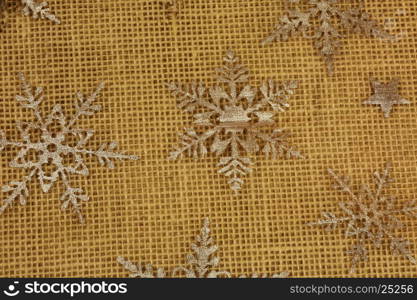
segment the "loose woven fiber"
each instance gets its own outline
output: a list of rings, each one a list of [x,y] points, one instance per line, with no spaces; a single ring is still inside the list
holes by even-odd
[[[21,16],[18,5],[10,5],[5,20],[7,24],[0,36],[0,127],[13,137],[17,137],[14,121],[31,119],[30,112],[23,110],[13,98],[20,91],[16,72],[24,72],[33,83],[46,88],[47,97],[41,108],[46,112],[59,102],[68,111],[72,111],[75,91],[91,92],[100,81],[108,84],[98,102],[104,106],[103,112],[92,118],[83,119],[80,126],[97,130],[91,145],[98,146],[105,141],[116,140],[126,152],[142,156],[140,162],[120,161],[114,171],[103,168],[94,160],[89,161],[90,178],[73,177],[73,183],[84,188],[92,199],[83,206],[87,225],[79,225],[72,215],[59,210],[60,187],[45,195],[35,181],[31,187],[31,196],[26,206],[14,206],[0,217],[0,276],[60,277],[127,276],[126,272],[115,262],[118,255],[169,269],[181,264],[205,216],[210,218],[213,238],[220,247],[221,268],[237,274],[290,272],[293,277],[340,277],[349,275],[349,257],[344,253],[352,242],[339,230],[328,233],[320,228],[309,228],[305,223],[317,220],[323,210],[337,211],[342,196],[331,188],[331,180],[325,172],[328,167],[353,177],[354,182],[370,182],[372,171],[382,168],[385,161],[393,161],[393,176],[397,179],[389,191],[401,201],[412,200],[417,193],[417,87],[416,72],[417,24],[415,16],[417,5],[416,0],[365,0],[365,9],[382,24],[386,23],[394,33],[402,33],[399,41],[393,43],[351,35],[346,40],[336,63],[336,75],[330,78],[309,41],[300,38],[261,47],[259,41],[266,36],[283,12],[283,0],[184,0],[177,18],[169,19],[158,1],[130,0],[49,0],[51,9],[62,21],[61,25]],[[170,163],[166,158],[177,142],[176,133],[193,120],[177,108],[175,100],[163,86],[164,81],[213,81],[212,71],[221,64],[224,52],[233,49],[251,71],[253,85],[268,77],[278,80],[297,79],[301,84],[288,112],[279,116],[279,125],[293,131],[292,143],[307,157],[303,160],[271,160],[257,156],[255,169],[238,195],[234,195],[223,176],[216,173],[216,156],[198,160],[186,159]],[[353,276],[392,277],[417,276],[417,267],[403,258],[392,256],[387,247],[370,251],[370,260]],[[385,81],[398,76],[401,80],[401,93],[413,104],[397,106],[389,119],[376,107],[361,104],[371,93],[370,76]],[[15,152],[8,150],[0,156],[0,184],[22,177],[21,171],[7,167]],[[417,220],[404,218],[399,235],[411,241],[413,253],[417,254]]]

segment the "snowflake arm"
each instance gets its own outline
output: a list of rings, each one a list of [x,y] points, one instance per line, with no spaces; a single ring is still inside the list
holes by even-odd
[[[261,101],[261,105],[268,105],[276,112],[285,112],[290,106],[288,101],[291,96],[295,94],[295,91],[298,87],[298,81],[292,81],[286,82],[279,84],[273,80],[270,79],[262,84],[260,88],[260,91],[263,97]]]
[[[208,152],[207,146],[205,144],[207,140],[216,134],[217,130],[210,130],[206,132],[199,136],[194,129],[191,128],[186,130],[184,134],[179,134],[181,141],[181,146],[176,149],[175,151],[171,152],[169,159],[171,160],[175,160],[179,159],[182,155],[186,154],[190,157],[197,158],[206,156]]]
[[[264,142],[265,144],[262,149],[262,151],[266,157],[275,159],[283,156],[287,158],[303,158],[302,154],[291,146],[289,145],[288,140],[290,133],[282,129],[276,129],[269,135],[261,133],[257,133],[256,136]]]
[[[19,78],[23,95],[16,95],[16,101],[20,103],[23,108],[31,109],[33,112],[38,122],[41,123],[43,120],[41,114],[39,110],[39,106],[42,102],[44,100],[43,89],[42,87],[37,87],[33,88],[30,84],[25,77],[23,73],[18,73]]]
[[[280,18],[280,22],[277,24],[275,29],[271,32],[269,36],[262,41],[262,44],[267,45],[265,44],[270,44],[276,41],[288,41],[290,37],[291,37],[298,33],[302,33],[305,37],[308,29],[311,26],[310,21],[310,13],[304,13],[298,10],[290,10],[287,14]]]
[[[363,34],[365,36],[371,38],[378,38],[390,40],[394,40],[395,36],[390,34],[379,25],[375,20],[371,19],[370,15],[364,11],[360,9],[352,9],[341,12],[342,11],[336,11],[341,21],[342,27],[346,28],[355,33]]]
[[[61,208],[63,211],[70,208],[74,214],[78,217],[80,223],[85,223],[84,217],[81,212],[81,207],[80,200],[85,202],[89,200],[89,198],[84,192],[81,188],[75,188],[71,187],[67,176],[64,171],[60,173],[65,190],[65,192],[61,195],[61,199],[62,203]]]
[[[392,166],[391,162],[387,162],[383,171],[382,172],[376,171],[374,173],[374,178],[377,190],[375,196],[380,198],[382,191],[383,193],[383,189],[388,187],[390,183],[395,182],[393,181],[395,180],[390,177],[390,173]]]
[[[70,129],[79,119],[82,116],[91,116],[101,111],[101,106],[99,105],[94,104],[94,102],[97,98],[105,86],[104,83],[100,83],[96,89],[89,97],[85,98],[85,96],[80,92],[77,93],[77,98],[78,100],[75,105],[76,110],[75,114],[74,114],[66,127],[66,129]]]
[[[221,169],[218,172],[229,178],[228,182],[231,188],[234,192],[238,192],[241,188],[244,182],[240,177],[245,176],[252,171],[251,166],[253,164],[250,158],[241,156],[238,149],[238,144],[237,137],[233,135],[230,142],[231,148],[231,156],[225,157],[220,158],[218,165]]]
[[[183,275],[187,278],[206,278],[231,277],[230,272],[224,271],[218,271],[214,269],[220,264],[220,258],[215,255],[218,250],[218,246],[213,244],[213,240],[210,235],[209,220],[205,218],[199,235],[197,235],[195,242],[191,244],[191,250],[194,251],[186,256],[186,261],[187,267],[183,266],[177,267],[172,270],[171,275],[174,278],[179,277]],[[167,274],[163,268],[159,268],[155,269],[150,263],[144,266],[141,264],[136,264],[120,256],[116,260],[120,265],[130,273],[129,277],[138,278],[165,278]],[[250,276],[253,278],[283,278],[288,276],[288,272],[283,272],[269,276],[266,274],[259,275],[255,273]],[[244,275],[238,278],[247,278]]]
[[[143,266],[140,264],[136,264],[122,257],[118,257],[117,260],[118,263],[123,266],[126,270],[130,272],[129,277],[134,278],[164,278],[166,277],[166,273],[164,269],[163,268],[159,268],[155,270],[153,266],[150,264]]]
[[[351,258],[351,264],[349,273],[351,274],[355,273],[359,265],[368,261],[369,260],[368,251],[365,244],[363,239],[361,239],[361,240],[352,245],[350,249],[346,252]]]
[[[47,19],[57,24],[60,24],[60,20],[54,15],[51,13],[49,8],[48,7],[48,3],[44,1],[40,2],[40,3],[35,0],[21,0],[21,2],[24,6],[23,11],[24,16],[28,16],[32,15],[33,18],[38,19],[38,18],[43,19]]]
[[[178,107],[188,112],[193,112],[199,107],[214,111],[220,113],[221,109],[214,104],[209,102],[204,99],[206,91],[205,85],[201,82],[197,84],[195,82],[189,85],[183,85],[176,83],[172,82],[170,83],[166,83],[166,87],[170,90],[173,95],[178,98]]]
[[[174,268],[173,273],[174,278],[178,272],[184,272],[187,278],[215,278],[223,275],[227,277],[231,277],[229,273],[224,271],[215,271],[210,269],[217,267],[220,261],[220,259],[213,254],[219,249],[216,245],[212,245],[213,241],[210,235],[209,223],[208,219],[203,219],[203,227],[200,233],[196,238],[196,243],[191,244],[191,248],[194,252],[194,254],[188,254],[186,257],[186,261],[189,268],[183,267]]]
[[[24,177],[21,181],[13,181],[8,185],[2,186],[2,193],[10,193],[9,196],[2,200],[2,203],[0,207],[0,215],[10,206],[16,201],[18,200],[21,205],[26,205],[29,192],[28,188],[28,184],[36,173],[36,170],[32,169],[28,175]]]

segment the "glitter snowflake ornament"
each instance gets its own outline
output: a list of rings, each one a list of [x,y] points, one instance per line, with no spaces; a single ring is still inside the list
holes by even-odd
[[[416,264],[416,260],[411,254],[409,241],[396,236],[396,230],[403,226],[397,215],[402,214],[412,217],[417,217],[417,205],[416,201],[411,201],[401,206],[392,196],[385,194],[385,189],[393,180],[390,176],[390,172],[391,164],[387,163],[385,169],[381,172],[375,172],[374,175],[376,188],[373,192],[368,185],[362,185],[359,193],[355,193],[350,185],[349,178],[336,175],[334,171],[329,168],[329,173],[335,182],[335,188],[343,192],[349,196],[350,200],[340,202],[339,205],[343,213],[340,217],[330,212],[323,213],[324,219],[309,224],[313,226],[324,226],[328,231],[333,230],[339,225],[344,225],[346,229],[345,234],[348,237],[353,237],[356,241],[348,252],[351,257],[351,273],[355,272],[360,263],[367,261],[368,257],[368,243],[379,248],[386,242],[390,244],[390,249],[393,254],[400,255],[408,259],[411,263]]]
[[[276,26],[272,33],[267,38],[263,40],[263,44],[268,44],[277,41],[286,41],[291,37],[297,34],[301,34],[305,38],[313,40],[316,49],[325,62],[329,75],[334,75],[334,58],[338,53],[341,46],[341,39],[350,32],[363,34],[367,37],[370,37],[394,40],[395,38],[378,25],[361,7],[344,10],[339,6],[342,0],[285,0],[288,8],[286,14],[280,18],[280,22]],[[300,10],[301,6],[306,9]]]
[[[399,93],[399,82],[401,81],[397,78],[387,83],[382,83],[377,80],[373,79],[371,82],[374,93],[370,98],[363,102],[364,104],[373,105],[379,105],[386,118],[390,117],[390,115],[394,105],[407,104],[411,102],[401,97]]]
[[[200,233],[196,238],[196,242],[190,246],[194,253],[188,254],[186,257],[186,266],[177,267],[172,270],[171,277],[175,278],[184,276],[187,278],[216,278],[223,277],[227,278],[232,277],[231,273],[227,271],[219,271],[215,269],[220,263],[220,258],[214,255],[218,250],[218,246],[213,245],[213,241],[210,236],[209,221],[207,218],[203,220],[203,226]],[[135,264],[122,257],[118,257],[117,260],[126,270],[130,272],[130,277],[135,278],[165,278],[167,275],[166,271],[162,268],[155,269],[152,265],[148,264],[144,266],[140,264]],[[265,278],[269,277],[274,278],[283,278],[289,275],[286,271],[281,273],[268,276],[267,274],[259,275],[255,273],[251,275],[252,278],[256,278],[260,277]],[[240,278],[244,278],[246,276],[240,276]]]
[[[23,96],[17,96],[16,100],[25,108],[29,109],[34,113],[35,121],[29,122],[18,122],[17,127],[22,141],[13,141],[8,139],[3,131],[0,131],[0,152],[6,147],[18,148],[18,153],[10,163],[10,167],[24,169],[27,174],[19,181],[12,181],[1,190],[9,195],[0,203],[0,214],[15,202],[25,205],[29,196],[28,185],[36,176],[43,192],[49,192],[56,182],[60,180],[65,190],[61,196],[63,210],[70,208],[78,216],[80,223],[85,222],[81,210],[81,203],[89,199],[82,189],[71,185],[69,176],[74,175],[86,176],[90,174],[83,156],[95,156],[101,164],[114,169],[114,159],[124,159],[137,160],[138,157],[114,152],[117,146],[115,142],[104,144],[96,150],[87,148],[87,144],[94,134],[92,130],[75,128],[76,122],[83,116],[91,116],[100,111],[102,106],[93,103],[105,85],[100,84],[94,93],[87,98],[81,93],[77,94],[78,101],[75,106],[76,110],[74,114],[68,118],[64,115],[61,105],[55,105],[50,113],[46,116],[42,116],[39,106],[44,99],[42,87],[32,88],[21,73],[20,76]]]
[[[174,18],[177,17],[180,11],[180,8],[182,4],[182,0],[165,0],[161,2],[162,7],[166,10],[167,15]]]
[[[22,5],[24,6],[23,9],[23,14],[27,16],[31,16],[35,19],[47,19],[57,24],[60,24],[60,21],[56,16],[51,13],[49,7],[48,9],[48,4],[46,1],[38,2],[35,0],[21,0]]]
[[[242,178],[251,171],[252,160],[246,155],[261,152],[268,157],[275,158],[281,156],[301,158],[301,154],[288,145],[287,139],[289,135],[284,129],[275,129],[269,133],[264,129],[275,126],[274,117],[280,112],[284,112],[289,106],[287,100],[297,87],[297,83],[293,81],[279,84],[272,80],[263,83],[259,89],[253,87],[248,84],[249,78],[248,70],[240,64],[233,52],[228,51],[224,59],[224,66],[217,70],[217,84],[210,88],[206,88],[202,82],[185,85],[174,83],[168,83],[167,87],[179,101],[179,108],[184,110],[194,115],[194,128],[186,129],[184,134],[180,134],[181,144],[176,150],[171,153],[170,159],[176,160],[184,154],[196,158],[207,156],[209,151],[221,157],[218,164],[220,168],[219,172],[229,178],[229,183],[232,190],[239,191],[244,182]]]

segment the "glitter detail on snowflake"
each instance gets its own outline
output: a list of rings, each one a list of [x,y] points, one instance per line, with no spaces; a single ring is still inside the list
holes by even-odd
[[[57,24],[60,24],[60,20],[54,15],[51,13],[49,8],[48,7],[48,3],[44,1],[40,2],[38,2],[35,0],[21,0],[22,5],[24,5],[23,12],[24,16],[30,16],[31,14],[34,19],[47,19]]]
[[[370,98],[363,102],[365,104],[375,105],[379,105],[386,118],[390,117],[390,115],[394,105],[407,104],[411,102],[401,97],[399,93],[399,85],[400,81],[397,77],[396,79],[392,80],[388,83],[382,83],[375,79],[371,80],[371,82],[374,93]]]
[[[390,249],[393,254],[402,256],[408,259],[411,263],[416,264],[416,260],[412,255],[409,249],[410,244],[407,240],[400,238],[395,235],[395,230],[401,227],[402,223],[396,216],[402,214],[412,217],[417,217],[417,204],[415,200],[409,202],[404,205],[399,207],[394,197],[389,195],[384,195],[384,190],[393,180],[390,176],[391,163],[387,163],[383,171],[374,173],[376,189],[373,192],[368,185],[362,185],[361,190],[355,194],[350,185],[350,179],[346,177],[341,177],[335,174],[333,170],[329,169],[328,172],[335,182],[335,188],[349,195],[350,200],[338,203],[344,215],[338,217],[334,213],[327,212],[323,213],[324,219],[314,222],[308,224],[312,226],[325,226],[328,231],[333,230],[339,225],[344,224],[346,228],[345,236],[357,239],[355,243],[347,253],[351,256],[351,273],[355,272],[359,264],[368,260],[368,253],[367,242],[372,244],[377,248],[381,247],[384,240],[388,240],[390,244]]]
[[[218,166],[222,168],[218,172],[229,178],[229,182],[231,189],[237,192],[244,182],[241,177],[247,175],[251,170],[252,160],[244,154],[255,154],[261,151],[268,157],[275,158],[281,156],[301,158],[301,154],[288,145],[287,140],[289,135],[284,129],[276,129],[269,133],[264,132],[266,127],[273,127],[275,123],[274,118],[278,112],[284,112],[289,106],[287,101],[297,87],[297,83],[293,81],[279,84],[272,80],[263,83],[259,89],[253,87],[248,84],[249,78],[248,70],[240,64],[233,52],[228,51],[224,59],[224,66],[217,70],[217,85],[207,89],[202,82],[185,85],[174,83],[168,83],[167,87],[179,101],[179,108],[193,114],[195,119],[194,124],[196,129],[186,129],[184,134],[180,134],[181,146],[170,154],[170,159],[175,160],[185,154],[191,157],[197,158],[206,156],[209,151],[221,157]],[[208,151],[207,145],[211,145]]]
[[[6,147],[13,147],[19,149],[18,153],[10,163],[10,167],[23,169],[27,171],[26,175],[19,181],[11,181],[9,185],[3,186],[2,191],[9,194],[7,198],[3,199],[0,208],[0,214],[15,202],[25,205],[29,196],[28,184],[36,176],[44,193],[48,192],[58,180],[61,180],[65,190],[61,197],[63,211],[70,207],[78,217],[80,222],[84,221],[81,211],[81,202],[87,201],[88,197],[81,188],[72,187],[69,180],[69,175],[78,175],[87,176],[89,171],[83,158],[86,155],[97,157],[99,163],[113,169],[115,159],[124,159],[137,160],[138,157],[114,152],[117,146],[115,142],[104,144],[96,150],[92,150],[86,147],[88,142],[94,134],[93,130],[75,128],[75,123],[83,116],[91,116],[100,111],[102,106],[93,103],[105,85],[101,83],[94,93],[87,98],[81,93],[77,94],[78,100],[75,113],[69,118],[64,115],[61,105],[55,105],[52,110],[46,117],[42,116],[39,107],[44,98],[42,87],[32,88],[26,80],[23,74],[19,74],[22,87],[23,96],[17,96],[16,100],[25,108],[32,110],[35,118],[34,122],[17,122],[17,128],[20,133],[21,141],[12,141],[7,138],[4,132],[0,130],[0,152]],[[74,137],[76,141],[72,144]]]
[[[326,64],[328,73],[333,76],[334,70],[334,57],[338,53],[341,46],[341,38],[347,35],[347,32],[359,33],[369,37],[379,38],[392,40],[396,39],[370,18],[369,14],[363,10],[362,5],[358,8],[353,8],[346,10],[336,7],[340,0],[286,0],[287,9],[288,13],[281,17],[279,22],[274,30],[262,43],[267,44],[277,41],[286,41],[299,32],[303,37],[314,41],[314,46],[317,50],[319,54],[324,60]],[[312,6],[306,10],[301,10],[297,8],[293,8],[293,5],[305,5]]]
[[[168,16],[173,18],[177,17],[180,11],[180,8],[182,4],[182,0],[163,0],[165,1],[161,1],[161,4],[164,9],[165,9]]]
[[[232,276],[229,271],[219,271],[214,269],[220,264],[220,258],[214,255],[218,250],[218,246],[213,244],[213,240],[210,236],[209,221],[206,217],[203,221],[203,226],[200,233],[196,238],[196,243],[191,244],[191,248],[194,252],[186,256],[186,266],[182,266],[174,268],[171,273],[171,277],[175,278],[180,277],[183,275],[187,278],[215,278],[224,277],[228,278]],[[152,265],[148,264],[144,266],[140,264],[135,264],[122,257],[118,257],[117,262],[121,264],[126,270],[130,272],[130,277],[135,278],[165,278],[167,275],[166,271],[162,268],[155,269]],[[288,272],[284,272],[270,276],[266,274],[259,275],[255,273],[251,275],[252,278],[256,278],[260,277],[265,278],[269,277],[274,278],[284,278],[288,276]],[[245,278],[245,276],[240,276],[240,278]]]

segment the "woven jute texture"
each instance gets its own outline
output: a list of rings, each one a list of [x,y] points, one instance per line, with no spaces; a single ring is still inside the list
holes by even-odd
[[[61,212],[59,197],[62,190],[58,183],[49,193],[43,193],[36,181],[30,185],[31,193],[27,206],[14,205],[0,216],[0,276],[63,277],[127,276],[126,271],[115,262],[118,254],[132,260],[170,269],[183,263],[204,217],[210,218],[213,239],[219,245],[220,269],[239,274],[288,272],[295,277],[334,277],[349,276],[350,257],[345,253],[354,241],[345,237],[343,229],[332,232],[304,225],[320,218],[322,210],[339,212],[338,203],[346,197],[334,190],[326,169],[331,167],[338,173],[352,176],[355,183],[371,183],[373,171],[383,168],[385,161],[392,161],[395,181],[389,188],[389,193],[404,202],[415,198],[417,193],[417,79],[417,28],[415,0],[365,0],[365,9],[391,32],[402,36],[397,42],[386,42],[353,34],[343,40],[343,46],[336,60],[334,77],[328,77],[322,60],[307,39],[295,38],[263,47],[259,43],[273,28],[285,8],[282,0],[184,0],[177,18],[168,18],[159,1],[127,0],[48,0],[51,9],[63,22],[59,26],[44,20],[34,20],[20,14],[20,5],[8,0],[9,7],[4,20],[7,24],[0,35],[0,125],[10,138],[19,138],[14,122],[32,120],[32,115],[15,101],[15,95],[20,93],[17,72],[23,72],[34,85],[44,87],[47,96],[41,110],[46,113],[59,102],[68,113],[73,111],[76,91],[91,92],[101,80],[108,85],[97,102],[103,106],[103,111],[91,118],[83,118],[78,127],[95,129],[96,134],[89,144],[94,147],[111,140],[118,141],[122,150],[141,157],[140,161],[119,161],[114,171],[102,167],[92,158],[87,161],[90,168],[89,178],[72,176],[73,185],[83,187],[92,199],[83,206],[87,224],[81,226],[70,212]],[[297,160],[254,158],[256,165],[237,196],[230,189],[225,178],[217,173],[217,158],[213,155],[197,160],[186,158],[176,162],[167,161],[168,153],[178,144],[177,133],[192,124],[192,116],[177,109],[176,101],[163,86],[164,81],[190,82],[196,80],[213,83],[213,70],[222,64],[222,57],[231,48],[252,73],[251,84],[258,87],[263,79],[300,80],[300,88],[290,102],[292,108],[279,116],[278,125],[292,131],[291,143],[304,154],[305,159]],[[417,267],[404,258],[391,255],[388,244],[379,249],[371,248],[369,261],[352,276],[393,277],[417,276]],[[378,107],[361,104],[371,93],[370,77],[385,81],[398,76],[401,80],[401,94],[413,104],[396,106],[390,118],[384,118]],[[17,150],[7,149],[0,156],[0,185],[22,177],[25,172],[7,166]],[[417,220],[401,216],[404,226],[396,233],[411,242],[411,251],[417,255]]]

